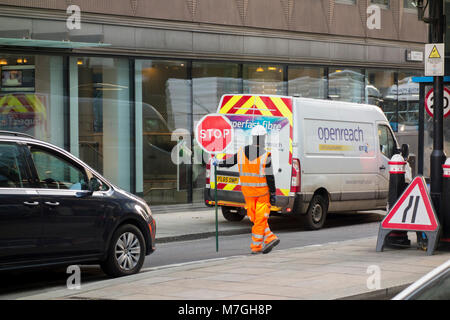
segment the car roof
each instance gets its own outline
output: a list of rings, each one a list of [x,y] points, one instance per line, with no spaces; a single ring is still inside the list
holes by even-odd
[[[24,133],[12,131],[0,130],[0,136],[15,137],[22,138],[26,138],[35,140],[39,140],[34,137],[30,135]]]
[[[87,168],[95,174],[96,176],[101,177],[102,181],[106,181],[109,186],[115,186],[94,169],[83,161],[66,150],[62,148],[48,142],[35,138],[30,135],[18,132],[10,131],[0,130],[0,140],[14,141],[21,142],[30,142],[52,149],[57,151],[61,153],[73,161],[74,161],[83,167]]]

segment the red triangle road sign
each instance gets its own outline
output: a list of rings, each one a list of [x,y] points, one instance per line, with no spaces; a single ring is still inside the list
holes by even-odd
[[[423,177],[418,176],[411,182],[381,223],[381,227],[385,229],[389,229],[415,231],[436,231],[439,227],[439,223],[437,218]]]

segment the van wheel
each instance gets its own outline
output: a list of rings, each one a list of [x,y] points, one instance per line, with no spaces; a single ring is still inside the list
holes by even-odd
[[[222,206],[221,208],[224,218],[228,221],[237,222],[243,220],[243,219],[245,216],[245,214],[243,214],[243,209],[234,207],[230,207]]]
[[[315,194],[310,203],[306,214],[301,216],[301,220],[304,226],[309,230],[317,230],[322,228],[326,219],[328,208],[328,203],[324,197],[319,194]]]
[[[100,264],[106,274],[113,277],[119,277],[138,273],[142,267],[145,259],[145,253],[146,251],[144,237],[138,228],[133,225],[127,224],[119,227],[113,234],[108,251],[106,260]]]

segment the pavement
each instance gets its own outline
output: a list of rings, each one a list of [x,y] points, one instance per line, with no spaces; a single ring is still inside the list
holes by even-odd
[[[385,299],[392,296],[436,267],[450,259],[450,251],[436,251],[434,255],[428,257],[425,252],[415,248],[415,234],[411,232],[412,246],[406,249],[386,249],[382,252],[375,252],[377,237],[370,237],[280,250],[276,248],[269,254],[252,255],[248,254],[144,269],[137,275],[82,284],[80,289],[61,289],[29,296],[21,299],[42,300],[51,299],[76,300],[80,299],[159,300],[240,300],[341,299]],[[157,224],[157,243],[215,236],[215,216],[213,208],[193,208],[186,211],[173,212],[161,210],[154,213]],[[227,222],[218,211],[220,235],[249,232],[249,222]]]

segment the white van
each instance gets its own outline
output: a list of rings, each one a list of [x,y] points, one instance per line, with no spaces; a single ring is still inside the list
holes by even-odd
[[[323,225],[328,212],[386,209],[389,185],[389,169],[388,162],[394,154],[401,152],[388,121],[380,108],[376,106],[336,101],[282,96],[260,95],[224,95],[221,100],[217,112],[225,115],[232,123],[235,131],[233,144],[226,150],[226,154],[217,155],[219,159],[229,159],[241,147],[251,143],[250,131],[255,124],[262,124],[267,130],[266,149],[271,152],[273,169],[277,191],[276,206],[272,206],[272,212],[284,214],[298,214],[308,229],[320,229]],[[244,199],[240,191],[238,165],[228,168],[217,168],[217,199],[225,218],[232,221],[239,221],[245,216]],[[205,201],[207,205],[214,205],[215,188],[213,167],[209,162],[206,175]],[[406,158],[407,145],[401,147]]]

